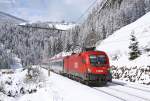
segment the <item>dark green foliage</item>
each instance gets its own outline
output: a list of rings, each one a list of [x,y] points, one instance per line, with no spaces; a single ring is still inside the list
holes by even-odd
[[[103,38],[104,40],[107,36],[107,34],[106,29],[104,25],[102,25],[102,30]]]
[[[66,47],[65,51],[68,52],[72,50],[72,44],[68,43]]]
[[[10,68],[7,61],[5,60],[0,59],[0,69],[9,69]]]
[[[35,67],[30,67],[30,65],[27,69],[27,75],[26,73],[25,83],[37,83],[42,81],[43,79],[44,81],[44,76],[42,72],[41,72],[39,68]]]
[[[110,2],[113,6],[117,0],[111,0]]]
[[[138,82],[142,84],[150,85],[150,80],[149,82],[148,78],[142,76],[145,75],[150,75],[148,73],[150,72],[150,68],[148,68],[148,66],[144,68],[142,67],[139,68],[138,66],[127,67],[125,66],[120,67],[116,66],[112,66],[112,73],[113,79],[117,79],[133,82]],[[135,73],[132,72],[135,71]]]
[[[118,0],[119,5],[121,5],[121,4],[123,0]]]
[[[132,60],[136,59],[137,58],[141,55],[141,53],[139,49],[138,43],[139,43],[134,35],[134,32],[132,32],[131,35],[131,42],[129,48],[131,51],[129,53],[129,59]]]
[[[123,0],[109,0],[111,1],[108,0],[108,2],[110,2],[113,7],[117,6],[114,4],[118,4],[120,8],[120,6]]]

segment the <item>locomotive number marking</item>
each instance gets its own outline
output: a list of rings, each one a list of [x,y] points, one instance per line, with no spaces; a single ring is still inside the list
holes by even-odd
[[[96,72],[103,72],[103,70],[96,70]]]
[[[75,69],[76,68],[78,68],[78,63],[76,61],[74,64]]]

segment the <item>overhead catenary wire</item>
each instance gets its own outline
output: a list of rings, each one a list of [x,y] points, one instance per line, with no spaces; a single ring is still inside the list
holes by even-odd
[[[88,13],[89,10],[96,4],[98,0],[95,0],[95,1],[91,3],[91,5],[87,8],[83,14],[80,14],[82,15],[78,18],[76,18],[78,19],[74,22],[77,23],[84,17],[86,13]],[[92,0],[92,1],[93,1],[94,0]]]
[[[102,4],[101,8],[94,14],[97,15],[102,9],[103,8],[109,6],[110,1],[109,3],[108,1],[110,0],[105,0],[104,4]],[[102,3],[103,3],[103,2],[102,1]],[[108,3],[107,4],[107,2],[108,2]]]
[[[85,11],[75,22],[78,23],[86,14],[87,13],[88,13],[91,8],[96,4],[98,0],[95,0]],[[99,10],[94,14],[98,14],[98,12],[100,12],[105,5],[106,7],[106,4],[108,0],[105,0],[105,2],[101,1],[101,5],[102,5],[100,9],[101,10]]]

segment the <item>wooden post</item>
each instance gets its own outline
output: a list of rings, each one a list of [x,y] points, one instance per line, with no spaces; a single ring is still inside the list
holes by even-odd
[[[48,76],[50,76],[50,69],[48,69]]]
[[[48,76],[50,76],[51,65],[50,63],[48,70]]]

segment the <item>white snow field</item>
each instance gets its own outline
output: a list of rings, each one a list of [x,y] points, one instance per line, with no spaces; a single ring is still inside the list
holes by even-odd
[[[130,83],[120,81],[116,80],[111,83],[108,83],[107,86],[101,87],[90,87],[62,76],[51,72],[49,77],[48,75],[48,71],[44,69],[40,69],[44,75],[42,78],[44,77],[43,82],[42,80],[38,82],[29,84],[24,83],[23,81],[27,72],[26,70],[18,70],[13,73],[15,74],[2,74],[2,72],[1,71],[0,82],[2,83],[10,80],[10,76],[12,76],[12,85],[10,85],[6,84],[3,90],[7,92],[8,92],[9,89],[12,93],[12,95],[17,93],[14,91],[19,91],[20,87],[24,86],[26,90],[30,90],[31,89],[36,88],[37,91],[32,93],[27,93],[27,92],[23,94],[17,94],[19,95],[13,97],[9,97],[8,94],[4,93],[0,91],[0,101],[134,101],[132,100],[141,101],[150,101],[150,95],[149,97],[150,91],[150,87],[145,85],[142,85],[138,84],[138,85]],[[38,65],[36,68],[40,68]]]

